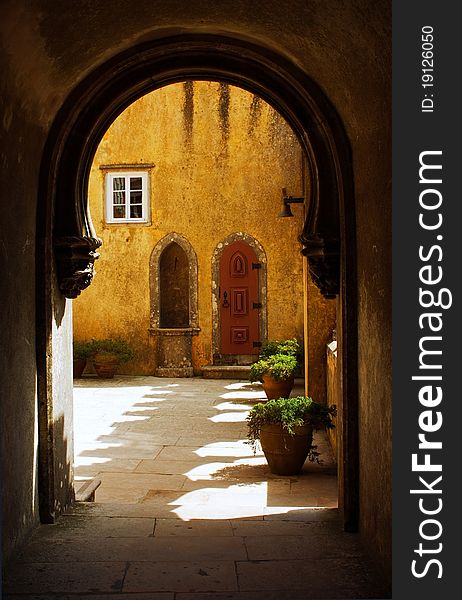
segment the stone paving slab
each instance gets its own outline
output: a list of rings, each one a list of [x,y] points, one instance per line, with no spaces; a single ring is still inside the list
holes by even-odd
[[[186,478],[185,476],[175,475],[150,474],[130,473],[112,473],[102,472],[97,474],[101,481],[101,486],[96,490],[95,501],[100,502],[137,502],[143,498],[147,490],[152,489],[173,490],[171,491],[181,490]]]
[[[328,598],[343,597],[338,595],[344,593],[370,593],[372,587],[361,561],[355,558],[318,558],[314,560],[272,560],[237,562],[237,571],[240,590],[245,591],[280,590],[284,591],[293,590],[307,590],[311,595]],[[369,597],[364,595],[356,597]]]
[[[174,590],[178,592],[203,592],[238,591],[235,562],[204,561],[206,562],[156,562],[130,563],[123,585],[123,592],[169,591]]]
[[[245,541],[249,560],[288,560],[294,557],[298,559],[311,559],[352,556],[361,556],[357,537],[352,534],[334,537],[330,532],[311,531],[302,535],[270,535],[246,536]]]
[[[134,515],[129,518],[126,517],[95,515],[90,519],[85,515],[80,515],[74,512],[72,516],[62,517],[54,525],[43,525],[35,531],[31,539],[34,540],[38,539],[42,540],[59,539],[93,538],[138,537],[147,537],[153,534],[155,525],[155,518],[141,518]]]
[[[222,536],[229,537],[235,535],[231,520],[215,521],[217,520],[203,520],[185,521],[170,519],[160,519],[156,519],[155,536],[180,536],[193,537],[191,536],[206,537],[211,536],[215,537]]]
[[[64,514],[69,515],[78,515],[83,516],[91,520],[94,516],[101,516],[114,517],[155,519],[157,517],[177,519],[177,515],[171,512],[176,507],[167,505],[161,500],[159,502],[126,504],[128,503],[78,503]],[[172,492],[157,492],[171,497]]]
[[[257,521],[256,520],[230,520],[230,526],[234,535],[246,537],[257,536],[265,537],[270,536],[295,536],[300,535],[307,536],[316,535],[322,533],[331,535],[333,539],[337,539],[341,535],[345,535],[342,530],[338,521],[301,521],[271,520],[273,521],[263,520]]]
[[[201,467],[206,471],[207,464],[203,458],[197,457],[197,460],[162,460],[158,459],[152,460],[143,460],[139,462],[136,468],[136,473],[176,474],[181,474],[185,475],[192,471]],[[233,464],[232,461],[228,461],[228,464]],[[209,463],[213,465],[218,463]]]
[[[80,464],[74,468],[74,474],[76,481],[76,489],[78,486],[78,480],[87,478],[86,479],[95,477],[98,473],[107,472],[115,472],[119,473],[128,472],[135,472],[138,466],[143,461],[139,458],[130,459],[128,458],[103,458],[103,459],[90,456],[84,456],[80,452],[79,462]]]
[[[339,517],[338,512],[334,507],[330,508],[320,507],[303,507],[297,508],[293,507],[281,512],[274,511],[273,507],[265,507],[263,514],[264,521],[297,521],[301,522],[322,521],[327,519],[338,520]]]
[[[199,447],[192,445],[181,446],[177,445],[172,447],[167,446],[162,448],[157,457],[160,460],[170,460],[177,461],[197,459],[202,460],[206,459],[211,460],[216,459],[232,461],[241,458],[249,457],[250,458],[254,456],[251,447],[245,443],[245,440],[237,441],[230,440],[226,441],[218,440],[218,443],[208,443]],[[262,456],[261,452],[256,456]]]
[[[194,536],[156,536],[148,538],[103,538],[51,540],[45,545],[41,539],[29,544],[15,560],[22,563],[55,563],[130,562],[158,561],[167,562],[226,561],[247,560],[247,553],[244,539],[231,535],[227,537],[210,535]]]
[[[59,563],[27,563],[27,568],[21,563],[12,564],[3,578],[4,593],[30,593],[88,593],[114,592],[121,590],[126,571],[126,562],[99,562]]]

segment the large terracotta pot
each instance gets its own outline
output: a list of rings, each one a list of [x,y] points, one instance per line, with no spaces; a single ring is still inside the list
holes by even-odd
[[[87,359],[83,358],[78,358],[73,360],[73,376],[74,378],[78,378],[82,377],[87,361]]]
[[[298,426],[294,428],[295,434],[291,435],[280,424],[262,425],[260,436],[260,442],[271,472],[278,475],[295,475],[300,472],[306,459],[312,444],[313,429],[311,425]]]
[[[294,378],[293,376],[288,379],[278,381],[274,379],[271,375],[262,375],[263,388],[268,399],[288,398],[291,392],[294,385]]]
[[[113,378],[119,366],[120,362],[117,356],[113,354],[101,352],[94,355],[94,367],[97,374],[100,378]]]

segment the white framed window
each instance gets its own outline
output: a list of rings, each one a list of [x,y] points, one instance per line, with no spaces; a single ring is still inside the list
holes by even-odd
[[[120,171],[106,173],[106,222],[111,223],[136,222],[143,223],[149,222],[150,217],[149,212],[149,193],[148,186],[149,180],[147,171]]]

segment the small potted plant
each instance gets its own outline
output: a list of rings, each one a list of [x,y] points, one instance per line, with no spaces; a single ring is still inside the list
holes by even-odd
[[[303,345],[295,338],[284,340],[270,340],[263,342],[260,352],[259,359],[266,358],[275,354],[285,354],[295,356],[297,360],[297,368],[295,372],[295,376],[302,376],[304,368],[304,354]]]
[[[107,338],[92,341],[92,353],[95,371],[100,378],[113,378],[121,363],[130,361],[135,356],[128,343],[121,339],[117,338]]]
[[[259,358],[267,358],[275,354],[283,354],[296,356],[298,360],[301,352],[301,347],[299,343],[295,337],[291,339],[279,341],[277,340],[270,340],[263,342],[260,353]]]
[[[314,402],[310,397],[299,396],[292,398],[280,398],[257,404],[252,408],[247,418],[248,432],[248,442],[252,445],[255,453],[258,439],[272,473],[280,475],[294,475],[300,472],[307,457],[311,461],[319,461],[319,455],[312,443],[313,431],[333,427],[332,418],[336,413],[336,407]]]
[[[288,354],[274,354],[266,358],[262,358],[251,365],[250,372],[250,381],[254,382],[261,381],[266,395],[268,399],[275,399],[281,397],[288,397],[294,385],[294,375],[297,368],[297,360],[295,356]]]
[[[92,355],[92,343],[88,341],[81,341],[73,340],[73,378],[81,378],[85,368],[88,360]]]

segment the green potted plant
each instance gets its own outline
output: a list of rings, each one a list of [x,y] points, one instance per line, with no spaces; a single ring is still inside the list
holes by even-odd
[[[308,397],[298,396],[293,398],[280,398],[257,404],[252,408],[247,418],[248,432],[248,442],[252,445],[255,453],[257,441],[259,440],[270,469],[272,473],[280,475],[294,475],[300,472],[307,457],[312,461],[319,461],[319,455],[312,443],[313,430],[335,427],[331,419],[336,413],[336,407],[317,403]]]
[[[298,357],[301,350],[301,346],[295,337],[291,339],[279,341],[277,340],[270,340],[263,342],[260,352],[259,358],[267,358],[275,354],[283,354],[292,355]]]
[[[95,371],[100,378],[113,378],[121,363],[128,362],[134,357],[134,353],[126,341],[119,338],[108,338],[92,341],[92,353]]]
[[[297,361],[296,357],[290,354],[274,354],[266,358],[262,358],[251,365],[250,372],[250,381],[254,382],[261,381],[266,395],[268,399],[275,399],[281,397],[288,397],[294,385],[294,375],[297,368]]]
[[[299,376],[303,375],[304,361],[304,354],[303,345],[295,338],[285,340],[269,340],[263,343],[260,352],[259,359],[266,358],[275,354],[285,354],[295,356],[297,360],[297,369],[294,376]]]
[[[73,378],[81,378],[85,368],[88,360],[92,355],[92,343],[88,341],[81,341],[73,340]]]

